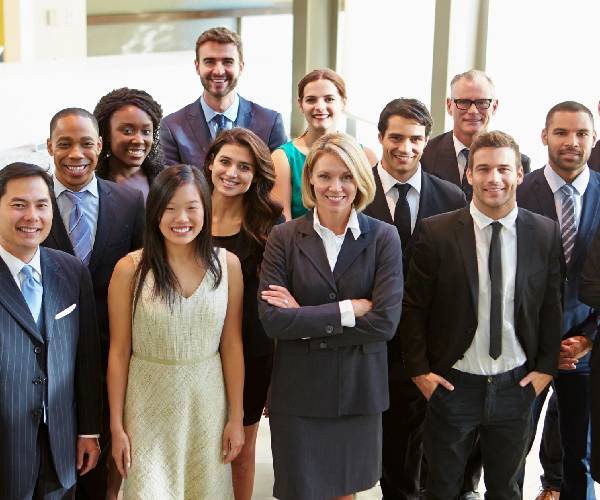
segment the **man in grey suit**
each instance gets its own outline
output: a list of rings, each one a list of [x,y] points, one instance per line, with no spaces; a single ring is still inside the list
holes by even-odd
[[[0,454],[0,500],[73,498],[77,471],[82,476],[95,466],[99,451],[97,438],[100,424],[100,367],[99,342],[91,281],[88,271],[78,259],[65,253],[39,247],[50,231],[52,219],[52,180],[39,166],[15,162],[0,171],[0,439],[3,448]]]
[[[272,152],[287,140],[280,113],[263,107],[245,99],[237,94],[236,87],[244,67],[242,41],[239,35],[223,27],[207,29],[197,40],[195,66],[204,90],[202,96],[196,101],[165,117],[161,123],[160,138],[167,164],[184,163],[203,167],[206,148],[221,130],[236,127],[249,128],[264,141]]]

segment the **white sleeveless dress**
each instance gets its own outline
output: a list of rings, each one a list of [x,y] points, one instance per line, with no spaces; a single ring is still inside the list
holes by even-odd
[[[226,396],[219,350],[219,346],[227,305],[228,290],[225,251],[221,249],[218,254],[224,276],[215,290],[213,276],[208,272],[196,290],[189,298],[179,297],[172,308],[152,294],[154,281],[150,272],[147,277],[132,322],[132,350],[124,412],[124,427],[131,440],[132,455],[131,467],[124,487],[124,500],[193,499],[233,499],[230,466],[222,463],[222,434],[227,414]],[[141,257],[141,250],[130,254],[137,264]]]

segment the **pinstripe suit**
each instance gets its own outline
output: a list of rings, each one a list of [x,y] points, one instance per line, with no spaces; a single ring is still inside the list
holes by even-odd
[[[77,258],[58,251],[40,248],[43,289],[42,317],[44,328],[38,328],[20,291],[4,261],[0,261],[0,500],[10,500],[30,498],[35,487],[40,461],[37,436],[42,416],[42,408],[45,397],[47,402],[47,419],[50,449],[58,479],[64,488],[71,488],[76,482],[76,435],[99,434],[100,412],[100,368],[99,343],[92,286],[88,271]],[[57,315],[73,304],[77,305],[71,313],[56,320]]]

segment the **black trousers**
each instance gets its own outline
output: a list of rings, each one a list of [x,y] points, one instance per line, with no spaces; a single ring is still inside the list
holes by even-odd
[[[424,446],[428,465],[427,496],[428,500],[447,500],[459,496],[462,487],[465,466],[473,448],[474,436],[479,433],[487,498],[491,500],[521,500],[521,492],[518,481],[528,448],[531,425],[531,415],[535,392],[531,384],[523,389],[518,382],[527,374],[524,366],[493,376],[470,375],[453,369],[442,375],[454,385],[454,391],[449,391],[440,386],[435,390],[428,404],[424,434]]]
[[[40,466],[35,488],[32,498],[34,500],[71,500],[75,498],[75,487],[64,489],[57,476],[51,453],[49,441],[48,429],[45,424],[41,424],[38,433],[38,446],[40,453]]]

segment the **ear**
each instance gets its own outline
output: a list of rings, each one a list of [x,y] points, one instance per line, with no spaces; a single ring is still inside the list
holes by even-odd
[[[380,133],[378,133],[378,139],[381,145],[383,145],[383,140],[384,136]]]
[[[199,68],[199,62],[197,58],[194,61],[195,70],[198,75],[200,75]]]
[[[498,106],[499,102],[498,99],[493,99],[492,104],[491,103],[492,110],[491,114],[493,115],[496,113]]]
[[[101,136],[98,137],[97,146],[97,154],[99,155],[101,153],[103,144],[103,141]]]
[[[53,148],[51,138],[47,138],[47,144],[46,142],[48,154],[51,156],[53,156]]]
[[[245,64],[243,64],[245,63],[241,61],[239,64],[240,64],[240,75],[243,72]]]
[[[517,185],[521,184],[523,181],[524,177],[524,173],[522,165],[517,169]]]
[[[466,170],[465,171],[465,175],[467,175],[467,180],[468,182],[472,187],[473,183],[473,170],[467,166]]]
[[[547,137],[547,130],[548,129],[544,128],[541,133],[541,138],[543,145],[547,146],[548,144]]]
[[[447,96],[446,101],[446,106],[448,115],[452,116],[452,105],[453,103],[451,98]]]

